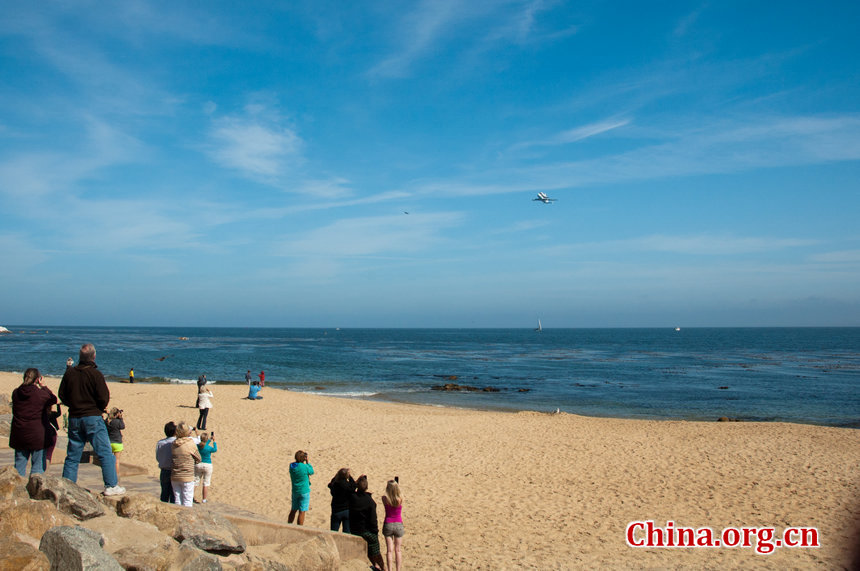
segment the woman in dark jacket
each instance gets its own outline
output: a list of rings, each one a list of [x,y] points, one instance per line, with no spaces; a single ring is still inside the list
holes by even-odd
[[[12,407],[13,415],[10,432],[9,445],[15,452],[14,458],[15,468],[21,476],[26,476],[27,464],[31,462],[31,473],[43,473],[46,468],[45,448],[46,444],[46,423],[50,409],[57,401],[57,397],[42,382],[42,376],[37,368],[28,368],[24,374],[22,384],[12,392]]]
[[[349,509],[351,533],[362,537],[367,544],[367,555],[374,569],[385,569],[378,538],[378,524],[376,504],[368,491],[367,475],[361,475],[356,482],[357,491],[350,497]]]
[[[337,531],[341,525],[344,533],[350,533],[349,510],[349,501],[356,488],[356,482],[351,476],[349,468],[341,468],[328,485],[332,497],[331,504],[331,514],[330,527],[331,531]]]

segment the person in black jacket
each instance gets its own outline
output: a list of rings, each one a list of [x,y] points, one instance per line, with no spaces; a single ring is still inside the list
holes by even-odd
[[[349,468],[341,468],[328,485],[332,497],[331,504],[331,514],[330,527],[331,531],[338,531],[342,524],[343,533],[351,534],[349,516],[349,501],[356,488],[356,482],[352,477]]]
[[[350,529],[352,534],[362,537],[368,545],[367,554],[374,569],[384,570],[384,564],[378,538],[378,525],[376,504],[368,490],[367,475],[361,475],[356,482],[357,491],[350,497],[349,508]]]
[[[110,400],[110,394],[104,377],[95,364],[96,350],[92,344],[83,344],[80,350],[78,366],[67,368],[59,387],[58,396],[68,409],[68,444],[62,477],[77,482],[78,468],[85,443],[90,442],[101,464],[105,495],[117,495],[125,493],[125,489],[117,484],[116,462],[111,449],[107,428],[102,417]]]

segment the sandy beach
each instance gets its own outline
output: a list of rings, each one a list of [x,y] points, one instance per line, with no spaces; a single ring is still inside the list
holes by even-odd
[[[265,388],[263,401],[247,401],[245,386],[210,384],[215,397],[207,428],[215,431],[219,450],[213,457],[212,499],[285,520],[289,507],[289,464],[298,449],[308,450],[313,467],[311,507],[305,525],[327,529],[330,498],[326,484],[340,467],[349,466],[355,476],[366,473],[378,505],[386,480],[398,474],[404,494],[404,564],[409,568],[505,569],[514,568],[568,569],[575,568],[849,568],[860,538],[860,430],[778,423],[737,423],[624,420],[526,412],[504,413],[351,400]],[[111,383],[111,405],[125,409],[125,461],[144,467],[157,479],[154,447],[167,420],[196,422],[195,386]],[[778,548],[766,556],[751,547],[689,548],[636,548],[628,546],[625,532],[630,522],[645,520],[695,528],[774,527],[779,539],[786,527],[815,527],[819,533],[821,548]],[[20,383],[20,374],[0,373],[0,393],[10,394]],[[60,379],[48,378],[45,383],[56,393]],[[59,474],[63,467],[55,464],[48,471]]]

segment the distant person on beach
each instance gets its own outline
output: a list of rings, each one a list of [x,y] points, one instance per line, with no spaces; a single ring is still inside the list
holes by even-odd
[[[184,422],[180,422],[176,429],[176,438],[172,444],[172,460],[171,481],[175,504],[186,507],[193,507],[195,481],[195,466],[202,460],[196,444],[192,436],[192,427]]]
[[[27,477],[27,466],[29,461],[32,474],[46,472],[46,427],[48,416],[52,407],[57,401],[57,397],[42,382],[42,376],[37,368],[29,368],[24,372],[22,384],[12,392],[12,417],[9,440],[9,447],[14,450],[14,466],[22,477]]]
[[[249,389],[249,393],[247,398],[250,400],[256,400],[264,398],[260,396],[259,397],[259,393],[261,389],[258,381],[253,381]]]
[[[293,523],[298,513],[296,524],[303,525],[306,513],[309,509],[310,491],[310,483],[309,476],[314,474],[313,468],[308,461],[308,453],[304,451],[300,450],[295,453],[295,462],[291,463],[289,470],[292,487],[292,494],[291,510],[288,517],[288,523]]]
[[[195,479],[196,483],[202,482],[202,502],[207,504],[208,498],[208,489],[211,484],[212,468],[211,454],[218,451],[217,444],[214,439],[214,431],[210,434],[203,432],[200,436],[200,443],[197,445],[201,460],[195,467]]]
[[[105,420],[106,425],[110,442],[111,449],[115,457],[116,468],[117,476],[119,473],[120,461],[120,457],[124,449],[122,432],[125,428],[123,414],[123,410],[113,407]]]
[[[264,371],[260,370],[262,371],[258,374],[259,378],[260,387],[264,387],[265,385],[265,375]]]
[[[341,468],[328,484],[332,498],[331,503],[331,512],[330,527],[331,531],[338,531],[341,526],[344,533],[350,534],[349,511],[349,504],[350,498],[356,489],[356,483],[351,474],[349,468]]]
[[[172,421],[165,424],[164,429],[165,438],[158,441],[156,445],[156,459],[159,465],[161,490],[160,501],[173,504],[174,500],[171,478],[173,464],[172,449],[172,445],[175,440],[176,424]]]
[[[204,385],[199,387],[198,391],[198,400],[197,405],[199,409],[199,414],[196,426],[197,430],[206,430],[206,424],[209,411],[212,406],[211,400],[214,396],[210,389]]]
[[[74,365],[74,360],[72,357],[68,357],[66,363],[66,367],[73,367]]]
[[[251,385],[252,376],[250,370],[247,370],[245,377],[246,384],[249,386]]]
[[[87,343],[81,347],[77,366],[67,368],[59,387],[58,396],[68,409],[68,447],[62,477],[77,482],[78,469],[84,446],[89,441],[100,462],[104,487],[104,495],[119,495],[125,493],[125,489],[117,484],[116,464],[112,452],[106,426],[102,417],[110,400],[110,394],[103,375],[98,369],[95,362],[96,350],[92,344]]]
[[[382,558],[378,536],[378,524],[376,504],[368,490],[367,475],[361,475],[356,482],[357,489],[350,499],[350,523],[351,533],[362,537],[367,544],[367,556],[375,569],[384,569],[384,563]]]
[[[129,383],[134,383],[134,370],[132,367],[129,372]]]
[[[385,511],[385,517],[382,532],[386,542],[386,557],[389,571],[395,570],[400,571],[402,567],[402,539],[405,534],[402,517],[402,497],[398,480],[394,479],[387,482],[386,490],[382,497],[382,501]]]

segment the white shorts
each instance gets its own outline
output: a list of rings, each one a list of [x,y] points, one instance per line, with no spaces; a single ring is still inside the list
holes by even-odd
[[[202,478],[202,485],[206,486],[210,486],[211,482],[211,477],[212,473],[213,465],[209,463],[199,463],[195,465],[195,480],[198,484]]]

